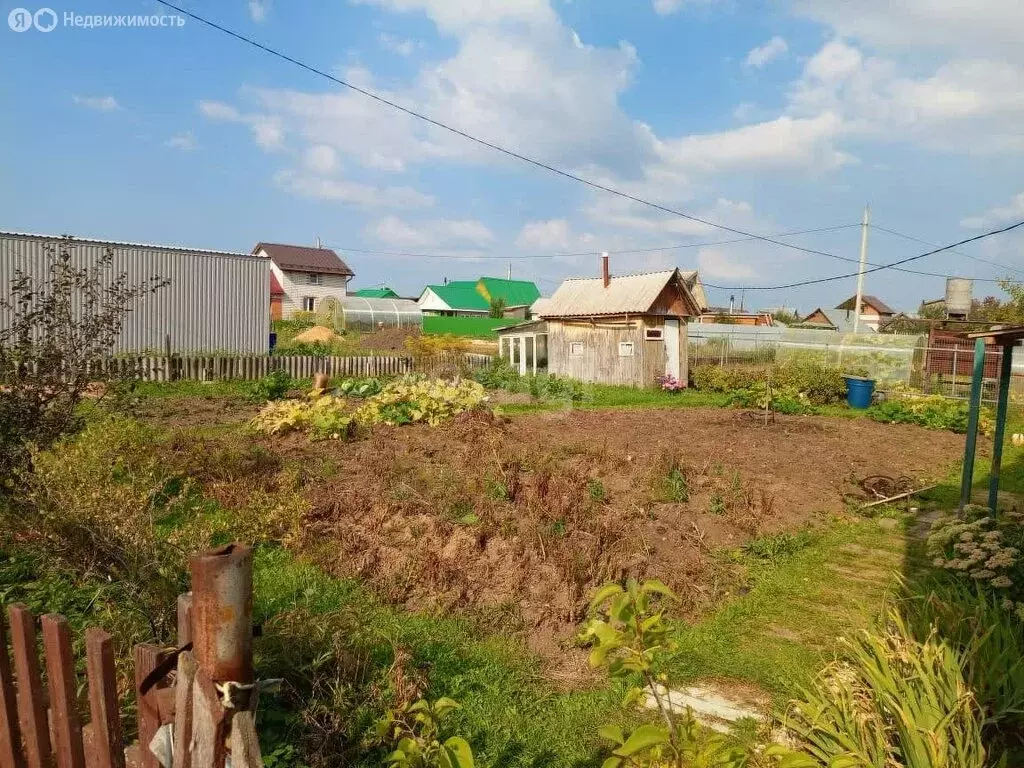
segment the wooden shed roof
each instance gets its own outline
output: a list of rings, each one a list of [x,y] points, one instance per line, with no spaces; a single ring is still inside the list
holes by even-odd
[[[565,280],[544,306],[540,314],[544,317],[586,317],[603,315],[644,314],[648,313],[666,286],[674,281],[678,286],[688,306],[690,315],[700,315],[700,307],[678,269],[611,277],[608,286],[604,285],[602,278],[579,278]]]

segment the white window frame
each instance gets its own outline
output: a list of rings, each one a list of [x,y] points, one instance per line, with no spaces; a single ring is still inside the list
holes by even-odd
[[[303,296],[302,299],[302,311],[309,312],[315,311],[315,304],[316,300],[315,297],[309,296]]]
[[[619,357],[633,357],[635,346],[633,341],[620,341],[618,345],[619,353]]]
[[[309,272],[307,275],[306,285],[323,285],[323,275],[319,273]]]
[[[664,340],[664,329],[661,327],[656,327],[652,328],[645,328],[645,340],[652,341],[657,341]]]
[[[569,350],[569,355],[574,357],[579,356],[583,356],[584,352],[584,342],[580,341],[571,341],[568,348]]]

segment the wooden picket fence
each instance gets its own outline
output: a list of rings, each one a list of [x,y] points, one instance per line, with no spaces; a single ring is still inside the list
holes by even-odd
[[[462,367],[473,369],[486,367],[492,363],[491,356],[483,354],[447,353],[429,358],[416,358],[409,356],[178,356],[125,356],[102,361],[97,365],[100,371],[135,376],[144,381],[194,380],[199,381],[232,380],[258,380],[278,369],[295,378],[311,378],[317,373],[324,373],[331,377],[369,377],[401,375],[413,372],[435,373]]]
[[[246,683],[251,676],[252,658],[251,642],[239,641],[239,635],[251,637],[251,550],[243,545],[232,545],[193,557],[193,591],[178,599],[178,649],[170,660],[165,650],[149,644],[135,645],[133,654],[139,742],[125,749],[123,723],[120,715],[112,637],[99,628],[88,628],[84,634],[89,721],[83,725],[78,699],[79,681],[76,674],[72,635],[66,618],[52,613],[41,617],[42,665],[37,652],[37,622],[31,611],[22,604],[10,605],[7,612],[10,638],[0,613],[0,768],[161,768],[150,746],[161,727],[173,723],[173,768],[222,768],[229,753],[233,768],[262,768],[253,713],[259,695],[245,696],[242,704],[221,701],[217,681],[236,679],[225,675],[224,663],[232,663]],[[172,686],[164,676],[172,669],[178,670]],[[244,693],[255,686],[227,683]]]

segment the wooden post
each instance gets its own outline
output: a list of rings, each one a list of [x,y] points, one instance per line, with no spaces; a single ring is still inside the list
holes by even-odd
[[[12,768],[24,768],[24,759],[22,755],[21,740],[12,671],[8,654],[4,617],[0,614],[0,766],[12,766]]]
[[[976,448],[977,434],[984,370],[985,342],[983,338],[978,338],[975,343],[973,373],[970,394],[969,409],[961,487],[960,504],[961,509],[970,503]]]
[[[997,511],[997,507],[1001,462],[1005,429],[1007,417],[1009,389],[1012,373],[1012,365],[1013,343],[1003,345],[998,384],[997,405],[993,449],[989,482],[988,505],[994,515]]]
[[[125,768],[123,737],[119,709],[113,644],[110,635],[98,628],[89,628],[85,632],[91,721],[90,725],[91,733],[88,764],[90,768]]]
[[[81,729],[81,723],[77,708],[77,691],[71,633],[66,619],[59,615],[50,614],[42,617],[41,621],[48,679],[55,748],[58,768],[85,768],[85,760]]]
[[[194,683],[197,667],[193,654],[187,650],[178,656],[178,672],[175,684],[174,762],[172,768],[192,768],[192,758]],[[179,638],[181,635],[181,628],[179,623]]]
[[[164,655],[158,647],[147,644],[139,644],[134,647],[135,682],[138,719],[139,757],[138,768],[160,768],[158,761],[150,750],[150,745],[160,725],[159,711],[154,711],[151,701],[147,701],[141,692],[141,685],[150,672],[158,666]]]
[[[49,768],[51,761],[51,751],[48,722],[36,648],[36,635],[34,617],[27,607],[21,604],[14,604],[8,610],[11,632],[15,671],[18,682],[18,703],[19,723],[24,741],[27,768]]]

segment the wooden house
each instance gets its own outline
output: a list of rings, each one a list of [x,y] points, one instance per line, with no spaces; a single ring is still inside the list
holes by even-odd
[[[687,279],[678,269],[631,275],[611,276],[606,255],[602,260],[602,277],[590,279],[570,279],[563,282],[542,309],[548,372],[585,381],[644,387],[655,386],[657,377],[669,374],[685,384],[687,380],[687,320],[700,315],[701,306],[689,288]],[[508,333],[522,335],[523,330],[512,331]]]

